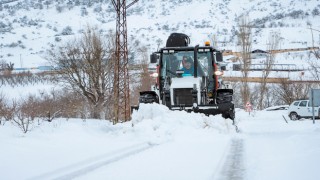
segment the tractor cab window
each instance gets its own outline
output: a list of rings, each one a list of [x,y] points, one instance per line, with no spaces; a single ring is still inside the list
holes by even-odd
[[[163,53],[162,60],[162,68],[161,75],[163,76],[176,77],[178,76],[177,71],[184,72],[187,74],[193,75],[194,73],[194,68],[193,70],[194,64],[194,52],[192,51],[176,51],[173,53]]]
[[[194,68],[194,62],[195,60],[194,55],[194,51],[175,51],[172,53],[163,53],[162,60],[161,76],[166,77],[166,76],[173,77],[178,77],[178,76],[177,72],[182,73],[184,74],[181,76],[193,76],[195,71],[197,71],[197,73],[198,77],[207,76],[212,77],[213,73],[212,64],[212,52],[198,52],[197,56],[198,62],[197,69]]]
[[[213,74],[212,66],[213,62],[212,64],[212,59],[211,52],[198,52],[198,76],[212,76]]]
[[[199,77],[203,77],[204,76],[208,78],[208,91],[212,91],[213,88],[214,90],[214,86],[213,71],[214,73],[213,67],[212,52],[198,52],[197,56],[198,58],[198,75]]]

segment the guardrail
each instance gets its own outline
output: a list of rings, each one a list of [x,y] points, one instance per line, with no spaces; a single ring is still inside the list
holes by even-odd
[[[249,77],[245,78],[243,77],[232,77],[224,76],[223,75],[222,80],[232,82],[250,82],[259,83],[263,82],[263,78],[261,77]],[[292,83],[320,83],[320,81],[314,80],[291,80],[288,78],[267,78],[266,81],[268,83],[281,83],[285,82]]]
[[[272,50],[268,52],[275,53],[281,53],[290,52],[305,51],[310,51],[319,50],[320,48],[318,47],[309,47],[305,48],[298,48],[282,49]],[[231,55],[237,56],[239,57],[241,56],[241,52],[235,52],[231,50],[224,50],[223,53],[224,56]],[[267,50],[266,51],[267,53]]]
[[[271,71],[303,71],[308,69],[302,66],[302,67],[295,64],[273,64],[270,68]],[[262,71],[267,69],[266,65],[264,64],[251,64],[248,69],[250,71]],[[245,68],[243,68],[243,64],[233,64],[233,71],[241,71],[241,70]]]

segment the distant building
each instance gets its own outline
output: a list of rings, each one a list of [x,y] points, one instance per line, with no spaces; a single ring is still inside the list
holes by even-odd
[[[49,71],[54,70],[54,67],[52,66],[38,66],[38,68],[36,69],[44,71]]]
[[[268,52],[266,51],[264,51],[260,49],[255,49],[257,50],[253,50],[251,53],[251,58],[254,59],[261,58],[265,58],[267,56]]]

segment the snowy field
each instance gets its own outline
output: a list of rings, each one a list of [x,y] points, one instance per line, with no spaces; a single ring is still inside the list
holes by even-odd
[[[239,129],[239,133],[237,133],[231,121],[223,119],[220,115],[207,117],[201,114],[189,113],[177,111],[173,112],[162,106],[154,104],[147,106],[142,106],[139,111],[134,113],[131,121],[126,123],[114,125],[106,121],[99,120],[63,119],[57,119],[50,123],[44,122],[34,124],[32,131],[24,134],[16,127],[9,123],[0,126],[0,159],[1,179],[8,180],[33,179],[86,179],[139,180],[145,179],[160,180],[229,180],[234,179],[257,180],[285,180],[299,180],[303,179],[314,180],[320,179],[320,174],[317,170],[320,163],[320,123],[318,119],[314,125],[311,120],[291,121],[286,122],[281,115],[286,115],[286,110],[276,111],[257,111],[249,114],[238,108],[236,112],[236,123]]]

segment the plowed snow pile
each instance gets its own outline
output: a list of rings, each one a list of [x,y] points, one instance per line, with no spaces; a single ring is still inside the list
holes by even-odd
[[[20,129],[10,122],[0,126],[0,159],[1,179],[11,180],[28,179],[88,179],[137,180],[145,179],[160,180],[205,180],[212,179],[217,180],[244,179],[248,180],[265,179],[281,180],[285,179],[296,180],[304,179],[313,180],[320,180],[320,174],[317,170],[320,160],[320,123],[318,119],[314,125],[311,120],[290,121],[287,117],[285,110],[275,111],[257,111],[250,114],[236,108],[236,123],[239,129],[239,133],[236,132],[231,120],[225,120],[219,115],[209,117],[202,114],[192,113],[187,113],[183,111],[170,111],[167,107],[156,104],[142,105],[138,111],[133,112],[131,121],[114,125],[108,120],[56,119],[52,122],[35,122],[30,132],[23,134]],[[288,123],[283,119],[282,114],[287,118]]]

